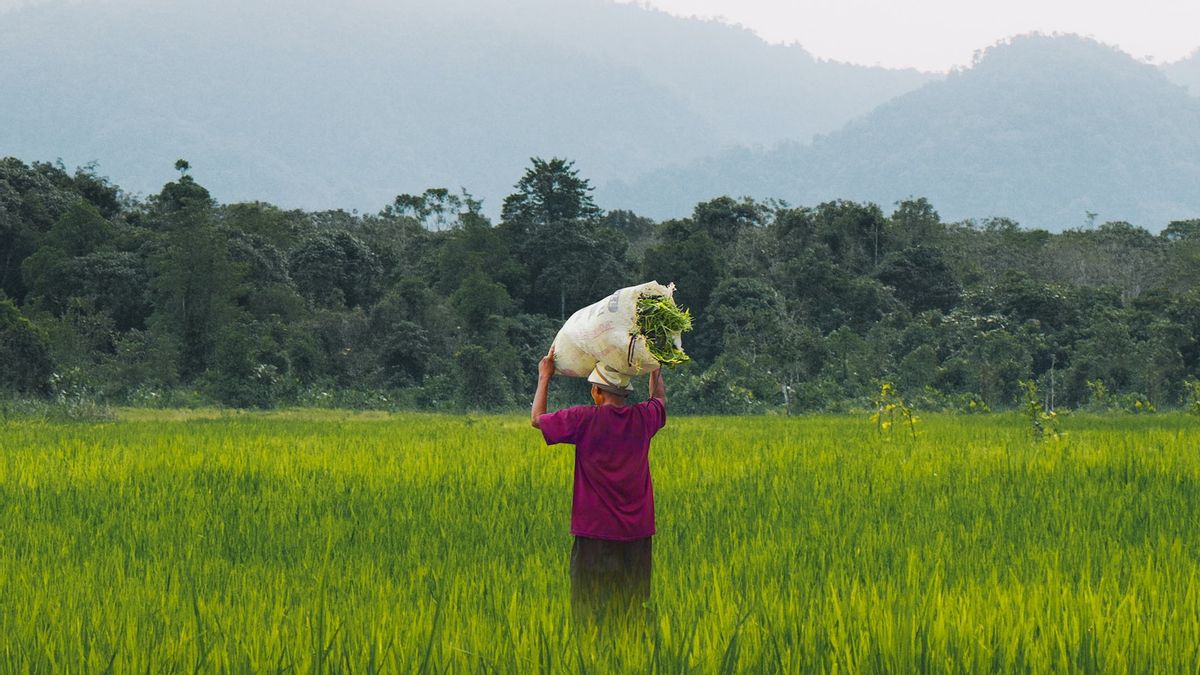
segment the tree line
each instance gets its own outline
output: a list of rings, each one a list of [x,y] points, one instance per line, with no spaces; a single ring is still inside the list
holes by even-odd
[[[1200,362],[1200,219],[1171,222],[1160,234],[1119,221],[1055,233],[1025,228],[1005,218],[945,223],[925,198],[902,200],[888,213],[876,204],[832,200],[812,207],[721,197],[697,204],[689,217],[656,222],[624,210],[604,211],[591,198],[591,186],[567,160],[535,158],[503,203],[499,223],[491,222],[471,194],[438,188],[399,196],[377,213],[287,210],[264,203],[218,204],[180,159],[177,177],[152,196],[132,197],[93,170],[0,159],[0,385],[8,397],[79,398],[126,405],[337,406],[442,410],[501,410],[525,404],[534,384],[536,365],[567,315],[620,287],[652,279],[678,284],[676,300],[697,318],[684,344],[693,361],[669,373],[675,410],[730,413],[851,409],[866,406],[885,381],[919,408],[970,412],[1015,407],[1022,401],[1022,382],[1035,382],[1048,407],[1148,410],[1196,404]],[[583,400],[578,383],[559,382],[557,396]]]

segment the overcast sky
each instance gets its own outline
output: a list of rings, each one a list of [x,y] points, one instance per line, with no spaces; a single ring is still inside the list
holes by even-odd
[[[817,57],[863,64],[941,70],[969,64],[974,51],[1009,36],[1033,31],[1079,33],[1119,47],[1138,58],[1150,57],[1156,63],[1179,60],[1200,46],[1200,0],[1148,0],[1126,1],[1098,0],[648,0],[634,0],[683,16],[720,17],[748,27],[770,42],[798,42]]]
[[[1118,46],[1135,57],[1161,63],[1179,60],[1200,47],[1200,0],[613,0],[648,5],[682,16],[718,17],[751,29],[770,42],[797,42],[819,58],[863,64],[941,70],[970,64],[974,52],[1007,37],[1032,31],[1078,33]],[[45,0],[0,0],[1,10]],[[381,0],[387,2],[436,0]]]

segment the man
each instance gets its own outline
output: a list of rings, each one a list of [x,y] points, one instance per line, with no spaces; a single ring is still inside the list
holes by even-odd
[[[577,616],[635,611],[649,601],[652,561],[652,537],[655,532],[652,485],[648,456],[651,437],[666,424],[665,390],[660,368],[650,373],[649,400],[632,406],[626,402],[632,388],[629,377],[598,365],[588,378],[594,405],[571,407],[546,415],[549,382],[555,371],[553,346],[539,364],[539,378],[531,412],[531,426],[540,429],[547,445],[566,443],[576,445],[571,525],[573,540],[570,562],[572,608]]]

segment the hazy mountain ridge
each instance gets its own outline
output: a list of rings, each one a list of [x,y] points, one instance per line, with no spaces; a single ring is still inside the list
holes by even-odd
[[[31,160],[61,157],[71,165],[95,160],[116,182],[136,191],[152,192],[173,175],[171,166],[177,157],[189,158],[197,175],[223,201],[266,199],[286,206],[379,208],[397,193],[433,186],[466,187],[495,209],[533,154],[567,156],[598,183],[688,161],[739,142],[771,142],[833,129],[878,103],[929,79],[930,75],[818,62],[798,47],[772,47],[741,29],[598,0],[536,0],[384,4],[355,0],[333,6],[307,0],[169,4],[116,0],[105,3],[46,3],[0,13],[0,154]]]
[[[630,4],[613,5],[605,0],[593,0],[579,6],[550,1],[538,12],[522,19],[521,24],[535,28],[537,34],[638,70],[651,81],[682,98],[718,131],[723,143],[752,144],[774,143],[782,139],[808,140],[813,134],[830,132],[885,101],[942,76],[909,70],[893,70],[818,60],[800,45],[768,45],[750,30],[714,21],[687,20]],[[578,20],[582,12],[587,20],[581,24]]]
[[[765,152],[732,151],[684,167],[659,171],[630,182],[609,185],[601,195],[605,202],[662,217],[686,213],[692,203],[720,194],[778,197],[803,204],[838,198],[871,200],[887,206],[908,196],[927,196],[947,218],[1010,216],[1025,224],[1059,229],[1082,225],[1090,211],[1103,220],[1126,220],[1157,229],[1172,219],[1200,216],[1200,103],[1166,80],[1161,71],[1109,47],[1078,37],[1025,36],[989,49],[977,64],[887,103],[843,129],[807,144],[787,143]]]
[[[1200,49],[1196,49],[1190,56],[1162,67],[1165,74],[1174,82],[1189,89],[1190,93],[1194,96],[1200,97]]]

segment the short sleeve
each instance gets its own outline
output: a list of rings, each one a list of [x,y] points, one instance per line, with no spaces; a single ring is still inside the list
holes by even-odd
[[[646,421],[648,430],[653,433],[665,426],[666,420],[666,413],[664,404],[660,399],[652,398],[640,404],[643,410],[643,414]]]
[[[577,406],[560,410],[553,413],[544,414],[539,417],[539,427],[548,446],[563,443],[576,444],[580,429],[587,417],[587,408],[583,406]]]

